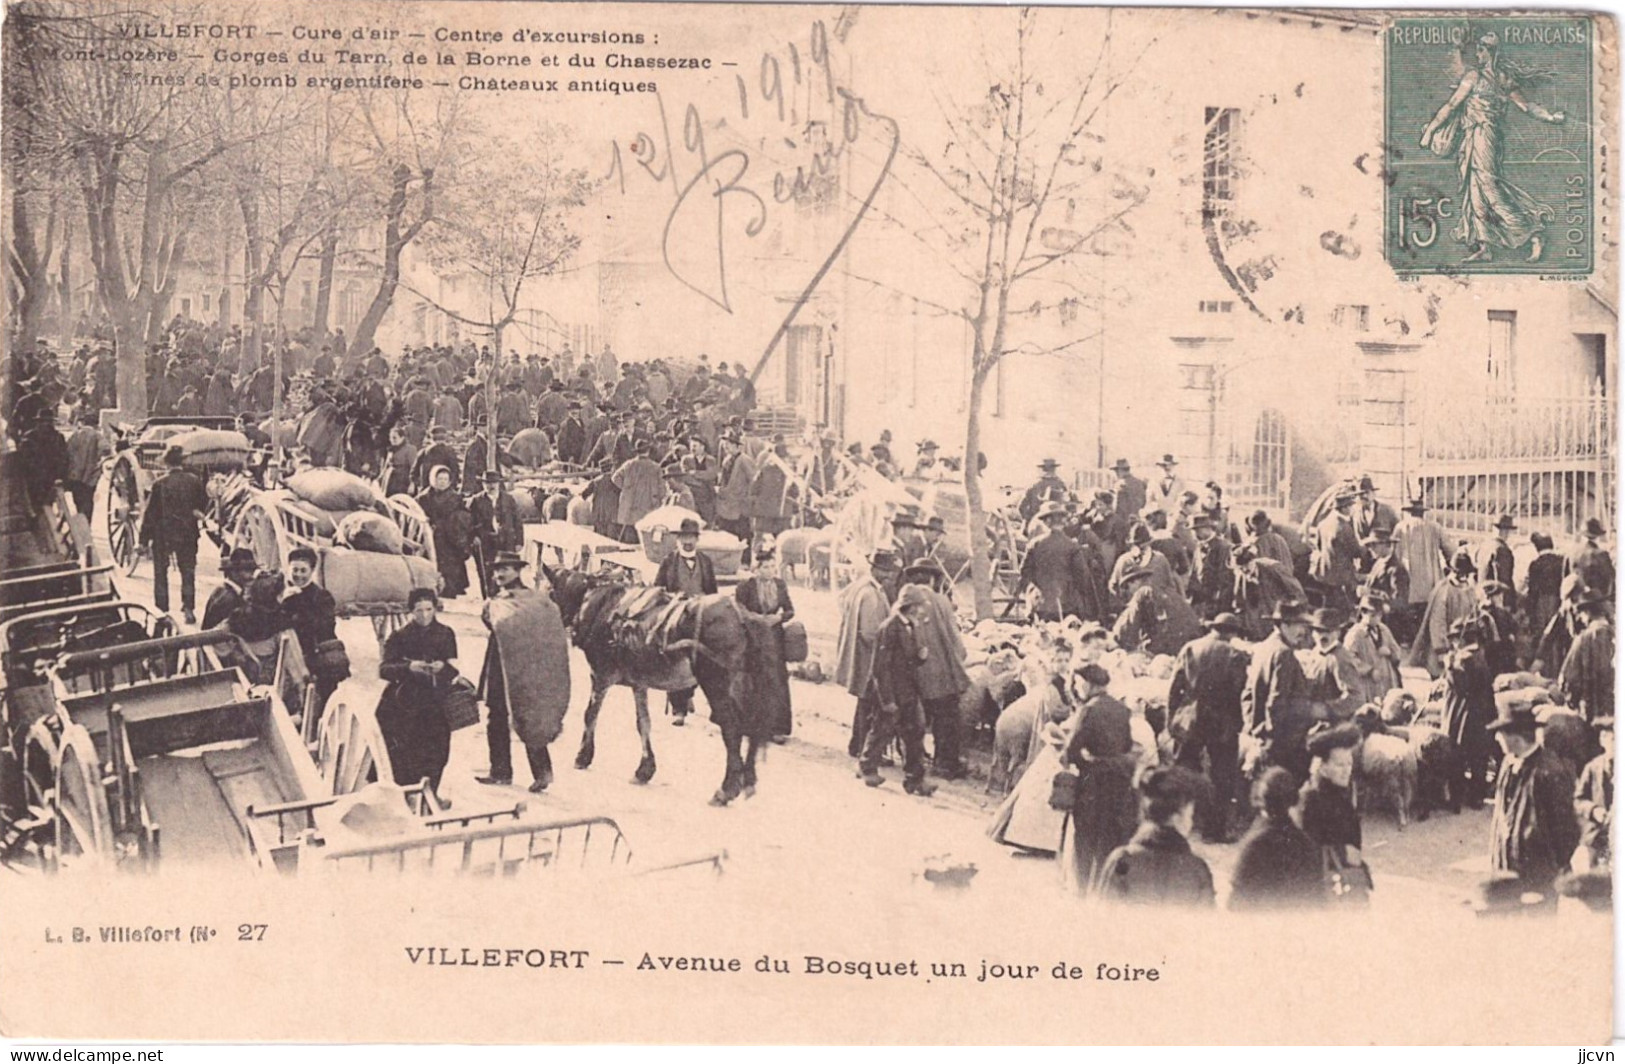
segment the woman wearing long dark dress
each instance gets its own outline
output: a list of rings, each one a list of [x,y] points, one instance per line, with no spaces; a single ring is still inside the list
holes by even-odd
[[[437,795],[441,777],[449,757],[450,731],[443,708],[443,698],[458,672],[455,662],[457,647],[453,630],[437,620],[438,601],[433,591],[418,587],[409,594],[410,622],[390,636],[384,647],[378,674],[387,684],[375,711],[397,784],[410,787],[426,778]]]
[[[783,626],[794,617],[795,611],[785,582],[778,574],[775,549],[771,542],[764,540],[756,549],[754,574],[736,587],[736,598],[741,607],[755,615],[776,619],[771,628],[771,637],[762,654],[752,662],[751,674],[756,698],[766,703],[763,707],[765,717],[770,723],[769,734],[775,742],[783,742],[792,731],[792,711],[786,663]]]
[[[418,496],[417,500],[430,524],[433,533],[437,564],[442,580],[442,593],[445,598],[457,598],[468,589],[467,561],[469,556],[469,518],[461,497],[451,486],[450,470],[444,466],[436,466],[430,473],[430,487]]]
[[[1058,855],[1063,881],[1077,894],[1093,893],[1101,868],[1112,851],[1130,841],[1138,822],[1138,802],[1133,787],[1134,763],[1130,709],[1105,692],[1111,677],[1100,665],[1091,663],[1077,669],[1069,680],[1069,698],[1076,706],[1070,738],[1061,761],[1078,772],[1075,801],[1071,812],[1072,830],[1063,836],[1063,852]]]

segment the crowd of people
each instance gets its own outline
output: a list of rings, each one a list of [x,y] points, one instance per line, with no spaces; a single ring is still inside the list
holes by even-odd
[[[1550,900],[1563,873],[1605,868],[1612,788],[1614,567],[1594,518],[1564,555],[1543,532],[1531,535],[1532,559],[1517,566],[1509,539],[1516,522],[1503,516],[1480,543],[1462,541],[1429,518],[1424,499],[1409,500],[1401,519],[1364,477],[1342,484],[1301,531],[1277,527],[1262,511],[1232,523],[1216,483],[1200,494],[1183,487],[1171,454],[1150,485],[1119,460],[1116,487],[1080,501],[1047,460],[1019,508],[1032,527],[1020,580],[1037,622],[1055,633],[1025,688],[1033,723],[1024,774],[993,821],[992,836],[1019,849],[1056,854],[1066,880],[1082,893],[1135,901],[1213,904],[1212,875],[1187,840],[1241,844],[1230,905],[1320,905],[1363,900],[1373,887],[1352,792],[1369,734],[1412,719],[1389,711],[1407,702],[1401,668],[1431,684],[1432,723],[1459,753],[1446,784],[1460,806],[1493,805],[1490,846],[1498,898],[1537,894]],[[965,654],[937,573],[903,563],[889,548],[870,556],[870,572],[842,592],[837,678],[857,700],[850,749],[865,783],[878,787],[887,743],[901,739],[905,789],[926,794],[924,734],[935,726],[934,768],[950,778],[964,771],[955,737]],[[1171,657],[1164,712],[1136,714],[1114,696],[1102,655],[1124,652]],[[1513,683],[1541,689],[1582,723],[1580,753],[1542,743],[1543,720],[1535,707],[1501,695]]]
[[[1372,888],[1352,793],[1363,743],[1403,689],[1402,668],[1427,671],[1460,767],[1450,785],[1469,809],[1492,802],[1493,869],[1538,893],[1576,866],[1607,867],[1613,704],[1613,562],[1595,517],[1566,553],[1537,530],[1526,565],[1515,560],[1512,516],[1502,516],[1480,542],[1464,542],[1430,518],[1422,497],[1394,509],[1364,476],[1338,486],[1298,529],[1258,511],[1233,520],[1218,482],[1188,488],[1171,454],[1148,481],[1119,459],[1113,487],[1078,495],[1047,459],[1010,516],[1023,532],[1015,594],[1057,637],[1026,697],[1037,700],[1025,771],[995,823],[1001,842],[1052,853],[1079,892],[1137,901],[1212,902],[1212,876],[1187,840],[1243,844],[1229,898],[1235,907],[1360,899]],[[412,348],[396,359],[350,353],[341,334],[323,345],[295,335],[282,344],[284,427],[244,418],[250,435],[284,434],[291,466],[346,464],[419,502],[433,531],[441,593],[413,591],[410,623],[385,647],[380,721],[403,778],[440,780],[450,748],[444,716],[424,709],[455,676],[456,637],[436,617],[442,601],[468,593],[471,558],[486,607],[522,592],[523,510],[510,489],[512,469],[562,463],[586,474],[583,490],[534,499],[543,519],[575,520],[612,539],[636,542],[638,521],[666,503],[692,510],[655,582],[679,596],[716,593],[710,560],[696,548],[701,522],[738,535],[753,575],[738,587],[741,607],[785,625],[795,616],[787,584],[776,575],[775,538],[794,525],[828,519],[820,507],[869,471],[886,478],[953,473],[934,441],[920,440],[911,466],[894,456],[889,431],[869,449],[825,433],[798,459],[785,438],[754,432],[755,391],[742,364],[621,363],[613,352],[501,358],[471,344]],[[898,750],[906,793],[930,796],[927,766],[942,779],[964,776],[966,652],[949,573],[936,554],[946,532],[940,517],[899,511],[892,540],[868,556],[868,570],[841,591],[835,678],[856,701],[848,748],[863,783],[879,788]],[[60,484],[88,514],[107,445],[97,415],[115,402],[113,350],[100,340],[59,359],[44,342],[12,352],[7,432],[20,452],[37,506]],[[329,596],[311,581],[316,559],[296,550],[274,587],[241,550],[223,559],[226,582],[204,608],[203,627],[227,626],[252,649],[289,632],[317,681],[316,716],[348,668]],[[153,414],[187,416],[271,413],[279,384],[268,367],[240,373],[241,333],[178,320],[146,357]],[[169,567],[180,570],[182,616],[195,624],[195,569],[204,487],[173,452],[148,496],[139,537],[153,552],[156,606],[169,609]],[[1501,678],[1532,674],[1588,728],[1584,762],[1548,750],[1534,709],[1497,699]],[[1153,722],[1116,699],[1101,656],[1111,650],[1169,659],[1166,711]],[[772,736],[791,731],[788,679],[781,675]],[[510,717],[499,683],[490,728],[505,739]],[[486,782],[512,782],[495,737]],[[544,743],[530,764],[536,790],[552,779]],[[675,724],[692,712],[692,691],[672,695]],[[356,445],[358,423],[378,446]]]

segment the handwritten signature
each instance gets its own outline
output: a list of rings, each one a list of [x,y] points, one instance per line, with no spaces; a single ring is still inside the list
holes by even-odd
[[[734,313],[728,282],[728,235],[737,229],[748,239],[760,235],[769,220],[769,202],[747,183],[754,162],[751,152],[738,146],[715,152],[707,140],[704,114],[691,102],[684,110],[680,137],[684,158],[680,161],[664,98],[656,93],[658,127],[655,133],[638,132],[629,149],[635,164],[659,186],[669,185],[673,199],[662,230],[662,259],[668,271],[678,282],[728,313]],[[830,58],[827,32],[821,20],[813,22],[808,65],[794,43],[788,44],[790,83],[821,82],[826,105],[840,118],[838,132],[823,134],[808,163],[782,168],[771,174],[772,201],[778,205],[804,202],[832,184],[839,188],[838,166],[845,153],[873,128],[884,152],[873,182],[865,188],[850,219],[776,329],[751,375],[759,373],[862,225],[890,175],[902,142],[897,120],[877,112],[836,78]],[[810,120],[801,125],[797,109],[787,98],[784,68],[776,54],[763,53],[754,92],[759,102],[770,108],[766,116],[797,129],[807,141],[824,124]],[[695,262],[681,260],[682,234],[715,231]],[[626,167],[617,141],[606,177],[626,192]],[[743,77],[736,75],[740,119],[749,121],[753,92]],[[686,164],[694,167],[687,179],[680,172]],[[801,146],[787,137],[790,147]]]

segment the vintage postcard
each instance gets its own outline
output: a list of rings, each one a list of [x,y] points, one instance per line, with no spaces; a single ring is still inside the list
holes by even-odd
[[[20,1039],[515,1043],[1603,1043],[1612,1020],[1619,84],[1617,22],[1596,12],[280,0],[7,0],[0,57],[5,316],[0,497],[0,1035]]]

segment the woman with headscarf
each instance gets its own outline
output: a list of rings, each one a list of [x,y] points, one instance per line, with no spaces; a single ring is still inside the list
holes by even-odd
[[[448,599],[460,597],[468,588],[467,563],[469,552],[469,518],[461,497],[451,485],[451,471],[444,465],[431,469],[428,488],[416,498],[432,528],[437,563],[442,579],[442,594]]]
[[[794,618],[795,612],[786,583],[778,574],[775,543],[769,535],[756,546],[753,576],[736,586],[736,600],[746,612],[770,624],[769,637],[749,667],[752,693],[770,724],[769,733],[773,741],[783,743],[792,731],[792,711],[785,652],[784,625]]]
[[[437,619],[439,603],[433,590],[415,587],[408,597],[411,621],[391,635],[384,646],[378,673],[387,684],[375,713],[390,759],[395,783],[407,787],[426,779],[436,793],[449,756],[450,732],[442,701],[458,673],[455,663],[457,649],[454,631]]]

